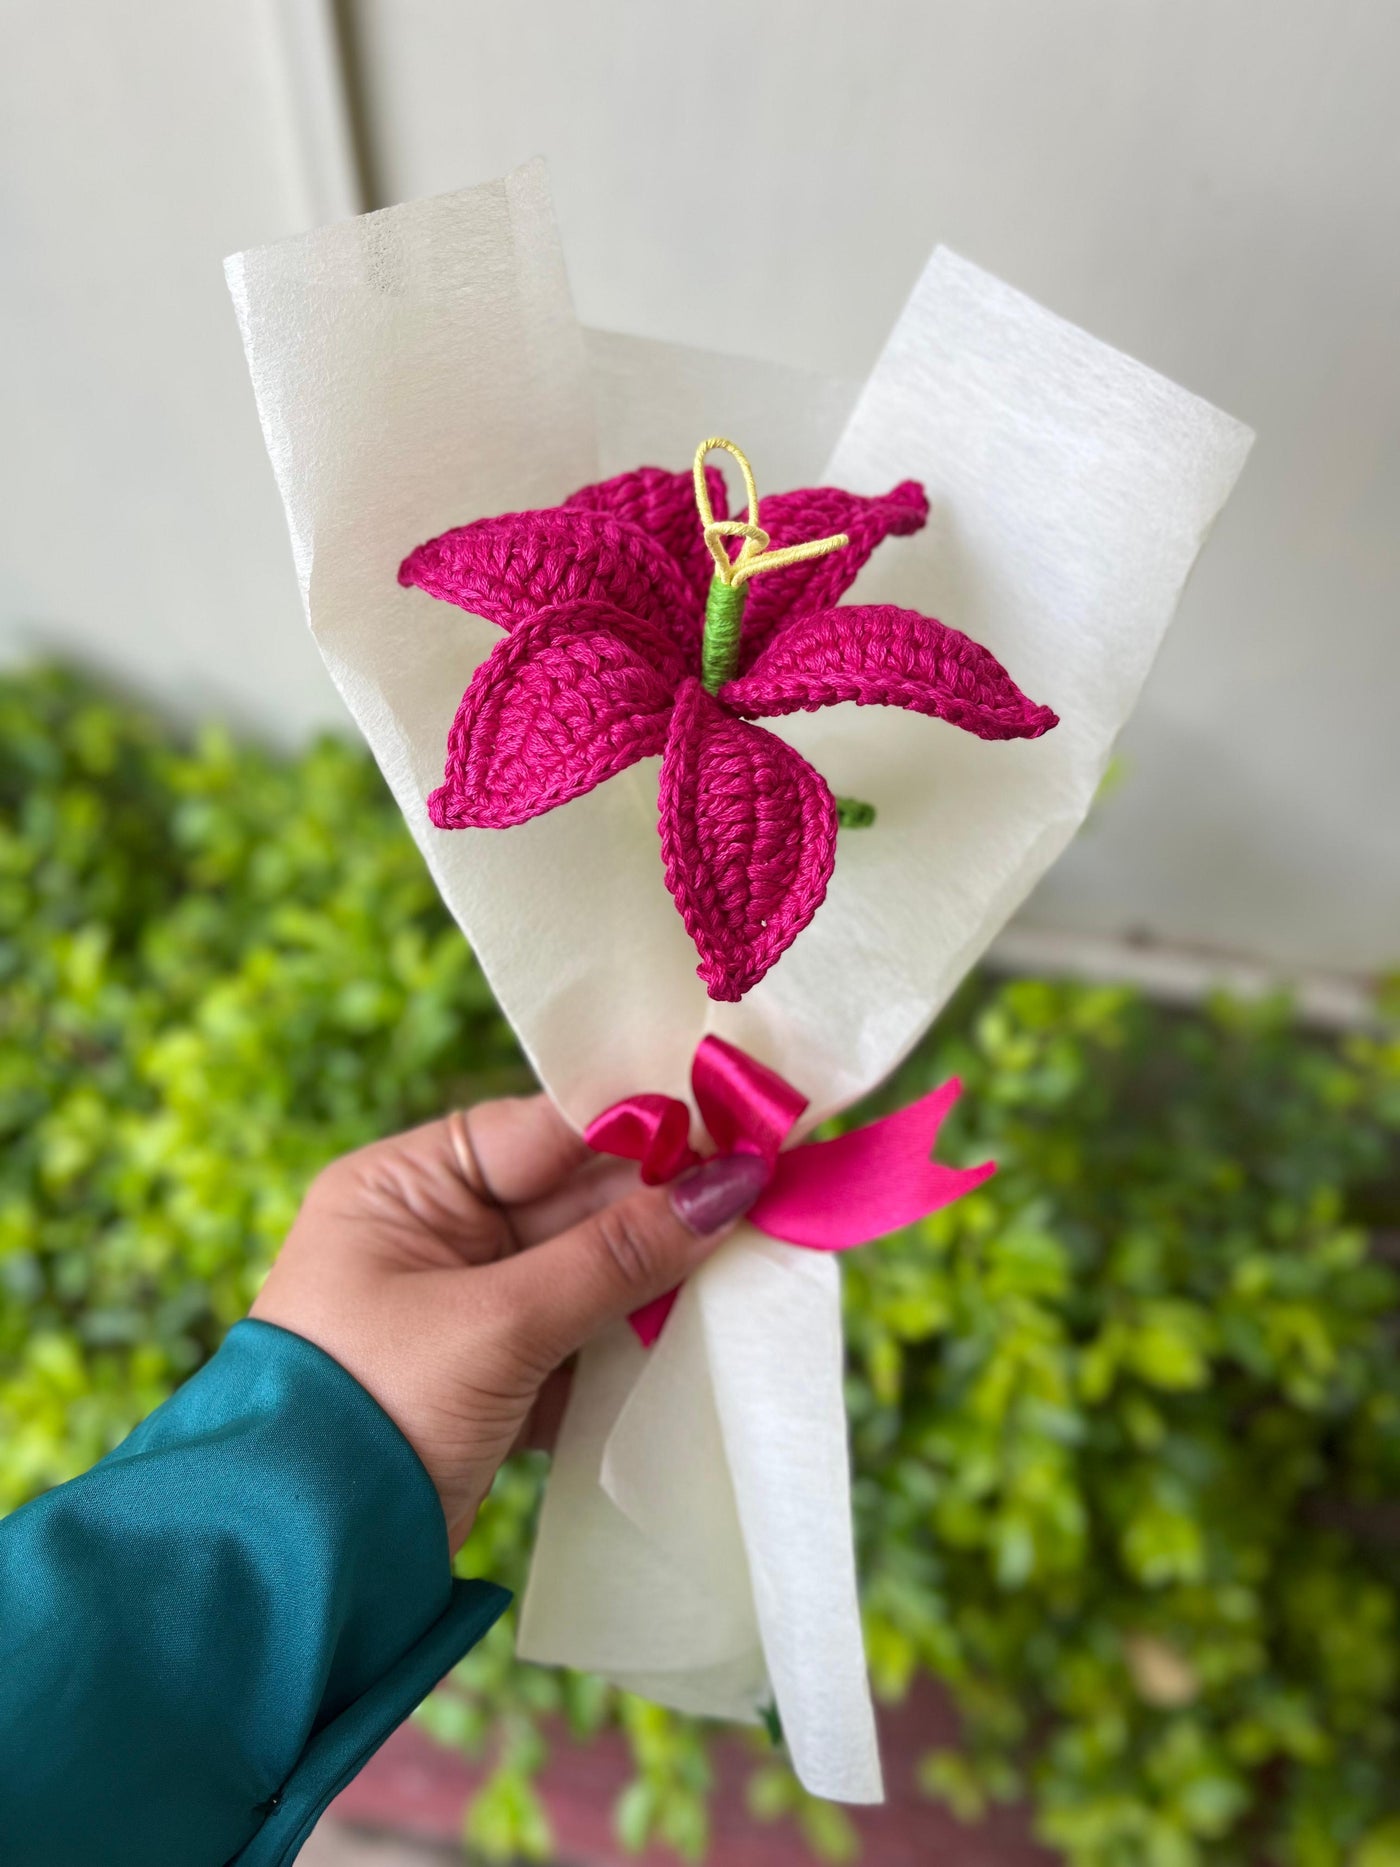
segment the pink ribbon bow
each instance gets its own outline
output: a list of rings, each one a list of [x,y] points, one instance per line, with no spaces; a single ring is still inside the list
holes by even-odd
[[[946,1205],[983,1183],[996,1169],[992,1161],[970,1169],[952,1169],[929,1158],[941,1124],[962,1091],[956,1077],[900,1111],[828,1141],[806,1143],[783,1152],[782,1148],[808,1100],[773,1071],[720,1037],[705,1036],[697,1047],[691,1071],[695,1102],[718,1155],[741,1152],[759,1155],[770,1165],[770,1180],[746,1218],[769,1237],[812,1250],[842,1251],[876,1240]],[[626,1097],[601,1113],[584,1132],[592,1150],[639,1162],[644,1184],[663,1184],[704,1158],[690,1146],[690,1110],[679,1098],[645,1093]],[[655,1342],[678,1293],[673,1291],[636,1310],[628,1320],[644,1346]]]

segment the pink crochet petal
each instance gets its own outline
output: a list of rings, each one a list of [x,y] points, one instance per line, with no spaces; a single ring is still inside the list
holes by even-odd
[[[702,616],[713,566],[697,510],[692,473],[645,467],[582,488],[564,502],[564,506],[607,513],[642,530],[659,543],[674,560],[694,597],[696,618]],[[706,466],[706,477],[714,516],[719,520],[728,516],[726,481],[718,466]]]
[[[655,624],[595,601],[562,606],[519,624],[477,670],[461,702],[449,734],[445,781],[428,799],[429,818],[441,829],[514,826],[579,796],[637,760],[664,750],[673,695],[684,671],[674,644]]]
[[[666,551],[644,532],[605,513],[553,508],[484,519],[445,533],[416,548],[399,567],[399,583],[416,587],[509,629],[559,603],[579,601],[602,601],[661,626],[691,659],[697,657],[701,616],[690,588]]]
[[[919,483],[907,480],[882,497],[866,497],[834,488],[812,488],[759,498],[760,524],[769,534],[772,549],[845,532],[851,542],[840,551],[757,576],[750,582],[743,623],[742,666],[749,666],[767,641],[791,619],[837,603],[880,542],[888,536],[910,534],[922,528],[928,516],[928,499]]]
[[[745,674],[720,690],[724,704],[746,717],[771,717],[847,701],[896,706],[942,719],[988,740],[1039,737],[1057,724],[1056,713],[1027,699],[991,652],[957,630],[913,611],[887,606],[847,606],[802,616],[791,622],[764,648]]]
[[[702,959],[698,971],[712,998],[735,1001],[759,981],[811,919],[823,899],[834,862],[837,825],[834,800],[823,778],[782,740],[727,713],[693,678],[684,683],[677,696],[661,774],[660,825],[666,882]]]

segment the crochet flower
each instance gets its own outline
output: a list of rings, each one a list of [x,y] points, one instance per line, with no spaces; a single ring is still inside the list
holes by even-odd
[[[895,706],[935,717],[989,740],[1037,737],[1057,724],[1054,712],[1030,702],[991,653],[958,631],[910,609],[837,603],[881,540],[919,530],[929,511],[923,489],[911,480],[876,498],[823,487],[764,497],[760,510],[747,462],[731,443],[705,442],[693,476],[646,467],[584,488],[556,507],[489,518],[447,532],[416,548],[400,567],[399,580],[496,623],[508,633],[472,676],[449,733],[444,781],[427,802],[438,828],[512,827],[577,798],[642,758],[661,755],[660,831],[665,880],[700,955],[699,974],[713,999],[737,1000],[764,976],[820,907],[835,861],[839,807],[823,777],[786,742],[753,721],[848,701]],[[724,478],[702,460],[721,444],[740,462],[750,500],[746,520],[728,520]],[[869,823],[874,811],[857,805],[845,820]]]

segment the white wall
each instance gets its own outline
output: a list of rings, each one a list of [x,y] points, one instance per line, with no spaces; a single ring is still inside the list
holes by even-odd
[[[295,231],[325,211],[354,211],[311,166],[297,133],[296,47],[274,7],[240,0],[6,0],[0,15],[0,619],[11,652],[31,645],[77,656],[182,709],[252,721],[273,718],[292,733],[344,715],[303,626],[280,507],[267,464],[220,263],[225,252]]]
[[[1391,723],[1400,682],[1400,138],[1393,129],[1400,7],[1375,0],[706,0],[531,0],[354,0],[346,12],[369,136],[371,193],[381,201],[456,187],[547,155],[580,311],[588,321],[851,377],[863,373],[931,246],[939,239],[1250,422],[1261,437],[1126,739],[1120,790],[1029,906],[1034,923],[1098,935],[1139,932],[1317,968],[1370,969],[1400,959],[1400,737]],[[218,272],[218,256],[334,211],[343,127],[322,95],[311,0],[35,0],[9,7],[0,88],[6,290],[0,378],[17,411],[21,446],[5,450],[3,614],[62,634],[151,685],[301,725],[335,707],[300,635],[289,563]]]

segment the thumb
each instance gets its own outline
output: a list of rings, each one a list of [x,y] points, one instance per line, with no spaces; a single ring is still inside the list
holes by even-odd
[[[511,1330],[533,1357],[544,1353],[552,1362],[562,1361],[602,1327],[675,1288],[709,1256],[761,1193],[769,1178],[768,1164],[756,1155],[734,1154],[706,1161],[668,1187],[642,1190],[610,1205],[556,1237],[491,1267]]]

